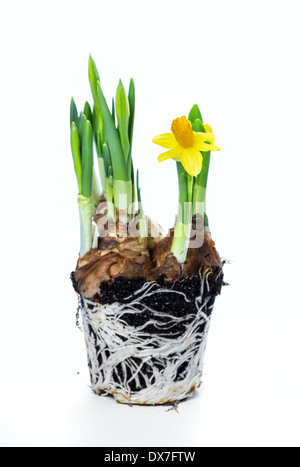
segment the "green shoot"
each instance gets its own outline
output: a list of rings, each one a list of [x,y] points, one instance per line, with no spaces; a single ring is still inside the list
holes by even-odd
[[[80,145],[80,141],[77,128],[75,122],[73,121],[71,125],[71,147],[73,159],[74,167],[78,185],[78,190],[80,194],[81,192],[81,179],[82,173],[81,156]]]
[[[197,119],[199,119],[202,123],[203,121],[203,119],[201,113],[197,104],[195,104],[192,108],[189,114],[188,119],[192,123]],[[194,131],[196,131],[195,129]]]
[[[133,139],[134,122],[135,112],[135,87],[133,79],[131,79],[129,88],[128,99],[130,112],[129,121],[128,131],[130,146],[130,158],[131,158]]]
[[[193,131],[198,132],[205,132],[205,129],[202,121],[198,118],[193,121],[192,126]]]
[[[179,187],[179,204],[178,215],[174,233],[171,251],[174,255],[179,263],[183,263],[185,261],[189,245],[191,229],[193,197],[193,177],[187,174],[181,163],[177,162],[177,166]]]
[[[98,94],[98,100],[105,127],[105,135],[107,139],[110,151],[113,156],[112,159],[112,163],[114,175],[115,180],[129,181],[126,163],[123,151],[118,132],[116,128],[111,114],[101,88],[99,80],[97,84]]]
[[[91,90],[93,97],[95,108],[95,112],[97,117],[98,123],[98,127],[100,134],[102,140],[103,134],[103,121],[100,107],[98,97],[97,83],[100,82],[100,77],[95,63],[93,59],[90,54],[89,58],[88,67],[88,73]]]
[[[121,79],[117,88],[116,97],[116,112],[118,124],[118,129],[127,167],[128,167],[128,162],[130,147],[128,125],[129,127],[129,116],[130,112],[128,99],[123,85]]]
[[[86,101],[84,106],[84,110],[83,112],[87,119],[88,120],[93,124],[93,114],[90,106],[88,102]]]
[[[79,118],[78,117],[78,113],[76,105],[74,100],[72,96],[70,107],[70,127],[74,121],[78,129],[78,122]]]
[[[208,175],[209,171],[210,161],[211,152],[202,152],[203,162],[202,169],[200,173],[196,178],[194,186],[194,203],[193,214],[200,214],[204,219],[204,225],[208,231],[208,218],[206,212],[206,194]],[[192,109],[189,115],[189,119],[192,123],[192,127],[193,131],[200,132],[206,132],[200,111],[196,104]]]
[[[89,120],[83,119],[82,122],[82,195],[87,198],[90,198],[92,193],[92,187],[93,165],[93,139],[92,128],[91,124]]]
[[[79,193],[77,199],[79,208],[80,230],[80,257],[83,257],[92,247],[93,242],[92,227],[92,214],[93,206],[92,195],[95,191],[95,178],[93,184],[93,138],[91,121],[87,120],[85,113],[78,116],[77,109],[73,97],[70,105],[71,137],[71,147],[75,172],[77,180]],[[86,113],[91,117],[90,108],[86,102],[85,109]]]
[[[112,109],[111,113],[113,118],[114,124],[116,123],[116,119],[115,108],[115,104],[114,97],[112,97]]]

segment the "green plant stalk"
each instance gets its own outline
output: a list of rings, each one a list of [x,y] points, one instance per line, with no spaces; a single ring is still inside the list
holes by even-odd
[[[194,201],[193,214],[199,214],[203,217],[204,221],[205,230],[209,231],[209,226],[207,212],[206,208],[207,192],[207,185],[210,163],[211,151],[208,152],[202,152],[203,158],[203,164],[201,173],[197,176],[195,184],[194,193]]]
[[[92,224],[92,209],[93,211],[92,198],[90,197],[86,197],[79,193],[77,200],[79,209],[80,231],[80,258],[82,258],[85,254],[91,250],[93,241]]]
[[[135,87],[133,79],[131,79],[129,89],[128,95],[129,109],[130,107],[129,124],[128,130],[130,145],[130,150],[129,154],[131,159],[132,152],[133,136],[134,127],[135,109]]]
[[[93,108],[92,119],[92,124],[94,137],[94,141],[96,150],[98,166],[101,185],[102,191],[102,195],[104,195],[105,197],[106,187],[106,179],[104,167],[103,151],[102,149],[100,132],[98,126],[98,121],[95,110],[95,104]]]
[[[211,152],[202,152],[203,158],[203,163],[202,170],[196,178],[194,193],[194,214],[200,213],[204,217],[206,210],[206,195],[208,176],[209,172],[210,160]]]
[[[78,192],[81,193],[81,185],[82,169],[81,158],[80,141],[78,131],[75,122],[73,121],[71,125],[71,148],[73,159],[74,167],[78,185]]]
[[[114,202],[113,183],[112,164],[108,145],[105,142],[103,145],[103,156],[104,170],[106,179],[106,192],[107,208],[107,212],[108,218],[112,219],[115,223],[116,217]]]
[[[81,128],[82,132],[82,190],[81,192],[84,197],[90,198],[92,194],[92,186],[93,164],[93,140],[92,127],[90,121],[82,119],[82,124],[83,128]]]
[[[173,253],[179,263],[184,263],[188,250],[192,225],[193,201],[193,191],[194,177],[192,177],[186,173],[181,163],[178,161],[177,166],[179,185],[179,205],[177,221],[174,231],[174,236],[171,249],[171,253]]]
[[[108,107],[99,82],[98,83],[98,98],[103,118],[105,138],[107,140],[111,161],[113,176],[113,197],[115,206],[119,211],[120,220],[126,224],[129,220],[129,209],[132,204],[132,184],[131,175],[129,175],[125,158],[118,132],[114,124],[113,118]]]
[[[112,165],[108,144],[104,143],[102,148],[103,152],[103,169],[105,176],[105,186],[106,198],[108,205],[108,217],[114,220],[115,222],[115,208],[113,204],[114,200],[113,191],[113,180]]]
[[[129,117],[130,113],[129,102],[123,85],[120,79],[116,94],[116,112],[118,124],[118,129],[120,137],[122,147],[127,167],[129,166],[128,161],[130,148],[129,135]],[[131,176],[131,171],[129,175]]]
[[[211,151],[206,152],[202,152],[203,160],[202,169],[200,173],[196,178],[194,186],[194,194],[193,213],[194,215],[199,214],[204,218],[204,226],[208,231],[208,218],[206,212],[206,193],[210,162]],[[192,124],[193,131],[200,132],[204,132],[206,131],[203,125],[202,117],[199,110],[199,114],[198,112],[196,106],[194,106],[191,111],[189,117],[193,118],[196,117]]]
[[[171,251],[175,257],[178,263],[184,263],[186,259],[189,243],[189,239],[190,227],[185,224],[181,222],[177,222],[174,231],[174,236],[172,244]]]
[[[100,107],[105,129],[105,136],[107,140],[111,156],[114,178],[117,180],[121,180],[126,181],[130,180],[127,170],[127,166],[124,155],[118,132],[116,128],[114,123],[113,118],[108,107],[99,82],[97,83],[98,95],[98,100]]]
[[[128,223],[130,219],[130,214],[129,209],[132,204],[132,185],[131,181],[118,180],[114,179],[113,182],[113,189],[114,203],[115,207],[119,210],[119,217],[120,221],[124,223]]]
[[[133,163],[132,156],[133,135],[134,129],[135,107],[135,87],[133,79],[131,79],[130,82],[128,95],[129,109],[130,109],[129,116],[128,133],[129,137],[130,147],[128,161],[128,172],[131,176],[132,186],[132,215],[134,218],[135,212],[136,193],[135,188],[135,180]],[[138,186],[137,189],[138,191]]]
[[[81,240],[80,253],[80,257],[84,256],[92,247],[93,240],[92,229],[92,213],[93,209],[92,190],[93,168],[93,135],[91,122],[82,117],[81,124],[82,146],[82,178],[81,182],[82,188],[81,193],[78,197],[79,212],[80,220],[80,236]]]
[[[112,189],[113,177],[111,176],[106,178],[106,192],[107,210],[107,214],[108,218],[113,220],[114,223],[116,220],[116,216],[114,203],[113,194],[113,187]]]

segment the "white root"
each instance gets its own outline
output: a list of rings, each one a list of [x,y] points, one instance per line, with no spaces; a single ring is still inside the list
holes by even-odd
[[[166,313],[153,310],[142,301],[147,297],[162,293],[183,295],[186,302],[190,302],[185,294],[171,289],[155,288],[155,283],[149,282],[145,284],[131,296],[126,304],[114,303],[110,305],[104,305],[82,298],[81,305],[82,322],[86,342],[92,389],[99,394],[111,394],[119,403],[156,405],[176,402],[192,396],[195,390],[201,384],[204,356],[206,346],[212,308],[211,296],[204,298],[204,292],[209,290],[208,278],[206,273],[204,277],[199,276],[199,295],[195,301],[197,313],[176,317]],[[124,318],[130,315],[142,315],[146,313],[152,317],[145,320],[141,326],[129,325]],[[172,336],[172,330],[179,326],[183,331]],[[158,332],[153,332],[154,327]]]

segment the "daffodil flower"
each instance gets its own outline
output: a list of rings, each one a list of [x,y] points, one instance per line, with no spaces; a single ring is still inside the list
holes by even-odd
[[[158,161],[161,162],[171,158],[177,161],[180,161],[188,174],[196,177],[202,170],[203,157],[200,151],[218,151],[221,149],[214,145],[215,139],[214,135],[210,126],[206,124],[204,127],[206,132],[193,132],[191,122],[184,116],[183,116],[173,121],[171,128],[172,133],[161,134],[153,139],[153,142],[158,145],[169,150],[163,153],[158,157]]]

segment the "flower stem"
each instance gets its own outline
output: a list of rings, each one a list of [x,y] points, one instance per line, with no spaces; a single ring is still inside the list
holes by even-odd
[[[172,244],[171,253],[173,253],[179,263],[184,263],[187,253],[189,242],[189,235],[187,235],[187,229],[190,234],[190,228],[184,224],[180,222],[177,222],[174,232],[174,236]]]
[[[206,212],[206,192],[210,161],[211,151],[207,152],[202,152],[203,160],[202,170],[201,170],[200,174],[196,177],[194,189],[194,201],[193,214],[199,214],[203,217],[204,221],[204,225],[207,230],[209,230],[208,223],[208,218]],[[196,105],[194,106],[190,114],[191,118],[195,118],[192,125],[193,131],[200,132],[206,132],[200,112]]]
[[[194,177],[193,177],[186,173],[181,163],[177,163],[177,167],[179,184],[179,205],[177,221],[174,231],[174,236],[171,251],[174,255],[179,263],[183,263],[185,261],[189,245],[192,221],[193,205],[193,199],[194,195],[193,193]]]
[[[200,214],[204,219],[204,225],[208,230],[208,218],[206,212],[206,196],[207,184],[210,162],[210,158],[211,152],[203,152],[203,165],[201,173],[197,177],[195,182],[194,193],[194,205],[193,214]]]

